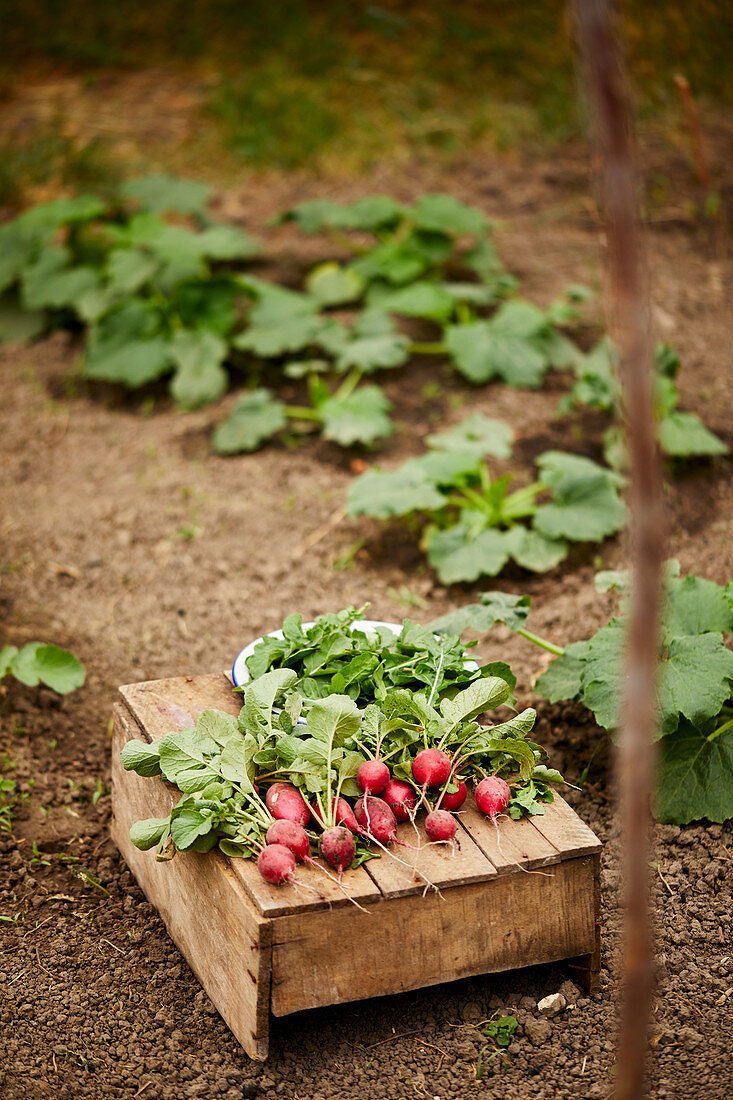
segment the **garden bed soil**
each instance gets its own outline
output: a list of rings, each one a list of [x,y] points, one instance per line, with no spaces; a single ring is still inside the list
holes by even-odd
[[[426,569],[415,538],[400,527],[340,518],[347,484],[366,458],[312,440],[231,459],[215,458],[208,449],[209,429],[220,409],[180,414],[159,394],[153,402],[86,388],[73,369],[79,346],[61,333],[30,348],[2,350],[2,565],[0,601],[7,641],[52,640],[73,650],[88,665],[87,685],[67,698],[7,681],[0,688],[2,768],[31,796],[13,811],[12,835],[0,833],[0,914],[13,919],[0,923],[0,1092],[6,1100],[235,1098],[256,1095],[294,1100],[487,1097],[609,1097],[613,1091],[620,952],[619,844],[606,739],[580,707],[541,705],[537,730],[554,763],[575,783],[597,748],[584,789],[566,797],[603,841],[603,964],[600,994],[585,996],[560,964],[466,981],[435,989],[299,1014],[273,1023],[271,1056],[263,1070],[246,1057],[201,989],[108,838],[110,707],[117,684],[226,668],[241,647],[297,609],[309,620],[325,611],[370,601],[369,616],[391,620],[407,614],[425,622],[472,597],[469,589],[444,589]],[[659,1100],[724,1100],[733,1078],[730,875],[733,840],[729,826],[657,827],[653,882],[658,970],[652,1030],[650,1095]],[[578,147],[545,163],[502,160],[469,164],[447,175],[425,165],[328,187],[333,198],[386,191],[408,199],[425,189],[449,189],[505,221],[496,242],[530,298],[546,303],[569,282],[599,283],[603,244],[588,186],[588,152]],[[681,154],[649,149],[647,174],[662,167],[675,183],[673,205],[653,213],[650,245],[656,332],[680,352],[682,403],[731,444],[728,301],[724,293],[724,225],[691,219],[688,204],[698,198]],[[558,376],[536,394],[495,386],[471,391],[430,360],[385,380],[403,428],[379,455],[388,466],[419,452],[423,434],[474,409],[509,420],[517,431],[516,461],[528,472],[537,452],[555,445],[598,456],[598,424],[552,418],[566,381]],[[733,573],[732,493],[725,463],[694,464],[667,486],[670,547],[682,568],[724,583]],[[622,539],[580,549],[544,578],[513,574],[481,587],[529,592],[535,605],[530,626],[561,644],[593,633],[616,607],[613,597],[594,594],[593,571],[624,564]],[[219,198],[220,213],[255,226],[285,204],[322,194],[323,189],[284,177]],[[520,704],[532,703],[532,678],[544,663],[542,653],[500,627],[478,647],[482,657],[508,660],[519,675]],[[495,1014],[515,1014],[520,1026],[508,1050],[491,1058],[478,1024]],[[551,1021],[538,1014],[537,1000],[560,990],[568,1007]],[[294,244],[291,230],[271,233],[282,262]],[[306,241],[300,255],[311,260],[320,246]]]

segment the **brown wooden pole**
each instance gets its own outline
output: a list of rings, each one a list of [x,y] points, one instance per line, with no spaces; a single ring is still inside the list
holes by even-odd
[[[607,238],[611,329],[620,350],[620,373],[629,450],[633,594],[629,618],[617,769],[622,822],[625,901],[624,983],[619,1038],[618,1072],[613,1100],[638,1100],[646,1094],[644,1084],[653,978],[652,947],[649,906],[650,798],[654,776],[655,689],[658,655],[661,573],[664,554],[663,507],[660,464],[655,438],[652,358],[648,322],[649,310],[643,235],[640,223],[628,96],[610,9],[606,0],[575,0],[589,95],[599,147],[602,194]]]

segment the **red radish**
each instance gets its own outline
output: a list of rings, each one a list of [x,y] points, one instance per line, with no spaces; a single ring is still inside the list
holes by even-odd
[[[408,783],[400,780],[391,779],[387,784],[382,793],[382,799],[391,809],[397,821],[403,822],[409,820],[413,817],[417,804],[415,792]]]
[[[359,826],[353,811],[349,803],[344,798],[339,797],[336,803],[335,814],[335,820],[337,825],[343,825],[352,832],[359,831]],[[317,803],[314,802],[310,808],[312,816],[315,822],[323,828],[325,823],[323,819]]]
[[[270,884],[279,885],[291,880],[295,869],[295,856],[289,848],[279,843],[265,845],[260,853],[257,863],[258,868],[263,878]]]
[[[378,795],[383,792],[390,780],[390,772],[388,767],[383,761],[376,759],[366,761],[359,766],[356,775],[356,780],[359,787],[366,795]]]
[[[428,813],[425,819],[425,829],[427,834],[431,841],[440,842],[451,842],[456,834],[457,826],[456,820],[450,812],[439,808]]]
[[[416,756],[412,765],[412,770],[415,780],[424,788],[429,787],[433,788],[443,786],[448,780],[452,770],[450,758],[443,752],[435,747],[420,751]]]
[[[355,809],[355,814],[358,824],[363,827],[358,831],[372,837],[382,844],[388,844],[396,839],[396,819],[390,807],[380,798],[374,796],[366,795],[357,802]]]
[[[266,838],[268,845],[282,845],[289,849],[293,854],[298,862],[303,861],[308,856],[310,848],[309,838],[304,828],[295,822],[285,819],[274,820],[267,831]]]
[[[444,793],[440,804],[440,808],[448,811],[455,811],[460,809],[463,805],[467,796],[467,787],[463,780],[454,780],[458,787],[458,790],[452,793],[448,792]]]
[[[477,786],[475,792],[475,799],[478,809],[486,815],[496,824],[496,817],[506,809],[509,803],[511,794],[510,789],[505,780],[497,776],[491,776],[482,780]]]
[[[319,844],[321,855],[338,871],[340,880],[342,872],[351,865],[355,857],[356,847],[353,835],[348,829],[342,826],[335,826],[325,830],[321,836]]]
[[[266,804],[274,818],[281,820],[288,820],[304,826],[310,821],[310,809],[298,789],[286,783],[275,783],[267,790],[266,799]]]

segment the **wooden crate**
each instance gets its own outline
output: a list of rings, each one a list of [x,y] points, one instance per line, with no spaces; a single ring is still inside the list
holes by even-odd
[[[112,772],[113,838],[148,899],[158,909],[170,933],[224,1019],[252,1058],[267,1058],[270,1012],[279,1017],[304,1009],[395,993],[461,978],[560,960],[572,960],[575,976],[593,989],[600,966],[598,839],[559,796],[543,816],[519,821],[502,819],[498,830],[472,807],[460,814],[459,847],[454,856],[446,846],[429,846],[418,854],[407,848],[394,849],[407,866],[385,856],[345,875],[344,883],[359,909],[316,868],[300,865],[297,872],[303,887],[266,885],[252,861],[227,858],[218,852],[177,854],[171,862],[157,863],[152,852],[141,852],[130,843],[129,828],[139,818],[165,816],[181,794],[162,779],[145,779],[122,769],[119,752],[129,739],[156,740],[171,730],[191,727],[203,709],[213,707],[237,714],[241,699],[224,673],[198,677],[161,680],[122,687],[115,707]],[[399,837],[411,844],[426,840],[424,831],[407,823],[399,826]],[[427,889],[420,872],[440,890]]]

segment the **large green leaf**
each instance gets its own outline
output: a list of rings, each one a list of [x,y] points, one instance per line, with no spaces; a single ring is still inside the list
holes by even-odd
[[[259,244],[250,236],[238,227],[226,224],[214,224],[199,233],[197,239],[203,255],[214,260],[227,261],[238,259],[248,259],[257,255],[260,250]]]
[[[474,581],[483,576],[493,576],[500,572],[509,559],[509,551],[505,532],[491,528],[474,532],[469,521],[462,520],[453,526],[443,530],[435,528],[428,529],[425,538],[428,560],[436,570],[441,581],[445,584]]]
[[[157,379],[170,370],[171,364],[168,336],[163,333],[160,314],[144,299],[131,299],[122,306],[104,315],[89,331],[84,371],[86,376],[96,380],[120,383],[131,388],[137,388]]]
[[[353,481],[350,487],[347,500],[347,513],[353,517],[363,514],[385,519],[389,517],[406,515],[413,511],[430,511],[439,509],[445,505],[445,497],[439,491],[431,479],[426,478],[423,470],[413,461],[393,471],[370,470]]]
[[[231,454],[254,451],[267,439],[285,427],[287,420],[284,403],[274,398],[270,390],[262,388],[248,393],[238,402],[229,418],[216,428],[213,438],[213,447],[218,454]]]
[[[335,262],[327,262],[319,265],[311,271],[306,281],[307,290],[323,305],[332,306],[354,301],[360,297],[364,289],[364,283],[361,277],[351,269],[345,268]]]
[[[697,636],[675,638],[668,645],[660,670],[658,693],[663,733],[676,727],[679,713],[683,715],[695,725],[701,725],[706,719],[715,717],[733,693],[733,652],[727,648],[721,634],[708,633]]]
[[[370,373],[378,370],[401,366],[410,356],[411,341],[404,335],[394,333],[361,337],[348,342],[338,356],[336,365],[338,370],[343,371],[355,366],[363,373]]]
[[[146,177],[130,180],[121,185],[121,193],[126,197],[136,199],[143,208],[153,213],[201,214],[205,209],[210,197],[212,189],[209,185],[193,180],[185,180],[163,175],[151,175]]]
[[[541,347],[540,337],[547,321],[541,310],[527,302],[511,301],[503,305],[489,321],[478,321],[448,326],[445,331],[444,342],[459,372],[474,383],[484,383],[497,376],[511,385],[531,388],[539,385],[549,362]]]
[[[83,664],[69,652],[55,645],[33,642],[27,644],[12,658],[9,667],[16,679],[29,686],[35,686],[42,682],[60,694],[67,694],[83,685],[85,678],[85,669]]]
[[[706,427],[697,415],[674,410],[664,417],[658,425],[657,432],[661,447],[665,454],[677,457],[684,457],[727,454],[729,449],[726,444]]]
[[[716,732],[712,727],[715,723],[707,723],[699,727],[683,719],[676,731],[663,739],[660,746],[656,814],[661,821],[680,825],[705,818],[713,822],[723,823],[733,817],[733,727]]]
[[[359,387],[347,396],[341,397],[337,394],[325,400],[318,408],[325,438],[338,443],[343,446],[350,446],[356,443],[368,444],[379,438],[383,438],[393,433],[394,427],[389,415],[391,404],[379,386],[368,385]]]
[[[389,240],[379,245],[351,263],[350,267],[365,281],[383,280],[397,286],[408,283],[418,278],[431,266],[430,259],[420,250],[416,248],[408,241]]]
[[[587,642],[576,642],[567,646],[563,654],[552,661],[546,671],[537,678],[534,685],[536,690],[552,703],[564,700],[572,700],[578,698],[582,689],[582,677],[585,655],[587,651]]]
[[[177,785],[185,794],[201,790],[210,782],[219,778],[218,770],[212,762],[219,755],[220,747],[217,742],[195,729],[169,732],[160,742],[159,755],[161,771],[164,777]]]
[[[118,248],[111,251],[108,256],[105,268],[105,274],[109,287],[113,292],[121,294],[132,294],[145,284],[155,273],[159,265],[159,259],[136,248]]]
[[[444,698],[440,705],[440,710],[444,718],[453,726],[463,721],[473,719],[488,710],[494,709],[506,702],[511,694],[511,687],[502,677],[480,677],[455,695],[452,699]]]
[[[409,212],[412,221],[420,228],[428,231],[459,235],[467,234],[476,235],[484,232],[489,226],[488,219],[481,211],[460,201],[450,194],[438,193],[426,193],[421,196]]]
[[[50,245],[43,249],[36,260],[24,270],[21,283],[21,300],[24,307],[29,310],[40,310],[46,308],[61,308],[65,306],[73,306],[82,295],[99,285],[99,276],[93,268],[82,266],[72,267],[70,251],[64,246]]]
[[[418,281],[407,286],[377,293],[370,293],[369,302],[383,310],[400,315],[423,318],[442,323],[446,322],[454,311],[454,297],[440,284],[427,281]]]
[[[177,330],[170,343],[170,355],[176,367],[170,386],[171,394],[178,405],[188,409],[193,409],[216,401],[226,391],[228,383],[228,372],[221,366],[227,354],[227,345],[220,337],[209,331]]]
[[[584,457],[551,450],[540,455],[537,461],[541,482],[551,490],[552,501],[538,507],[534,517],[534,528],[548,539],[567,538],[574,541],[599,541],[623,527],[628,517],[627,508],[618,496],[619,476]]]
[[[710,632],[733,632],[733,594],[730,587],[725,588],[701,577],[691,574],[682,579],[677,576],[670,576],[666,583],[665,633],[668,638],[684,635],[695,635]]]
[[[503,459],[511,457],[513,434],[512,429],[506,424],[477,412],[461,422],[448,431],[427,436],[426,442],[431,448],[456,452],[461,451],[469,452],[479,458],[489,454]]]
[[[530,596],[520,596],[497,591],[480,593],[480,603],[467,605],[432,621],[428,626],[434,632],[440,634],[460,634],[466,629],[472,629],[480,633],[486,633],[499,621],[515,631],[524,628],[530,609]]]
[[[298,351],[314,343],[323,323],[317,312],[318,304],[314,298],[282,288],[261,284],[258,288],[258,300],[250,312],[248,329],[234,339],[233,343],[236,348],[264,357],[278,356],[289,352]]]
[[[534,572],[545,572],[552,569],[567,556],[568,546],[564,539],[548,538],[537,531],[517,525],[506,532],[506,545],[512,557],[520,566]]]
[[[370,470],[353,481],[348,494],[347,511],[350,516],[364,514],[383,519],[393,516],[406,515],[413,511],[434,511],[444,507],[447,498],[438,489],[441,484],[450,485],[460,474],[474,471],[477,462],[471,452],[441,453],[435,452],[409,461],[395,471]]]

